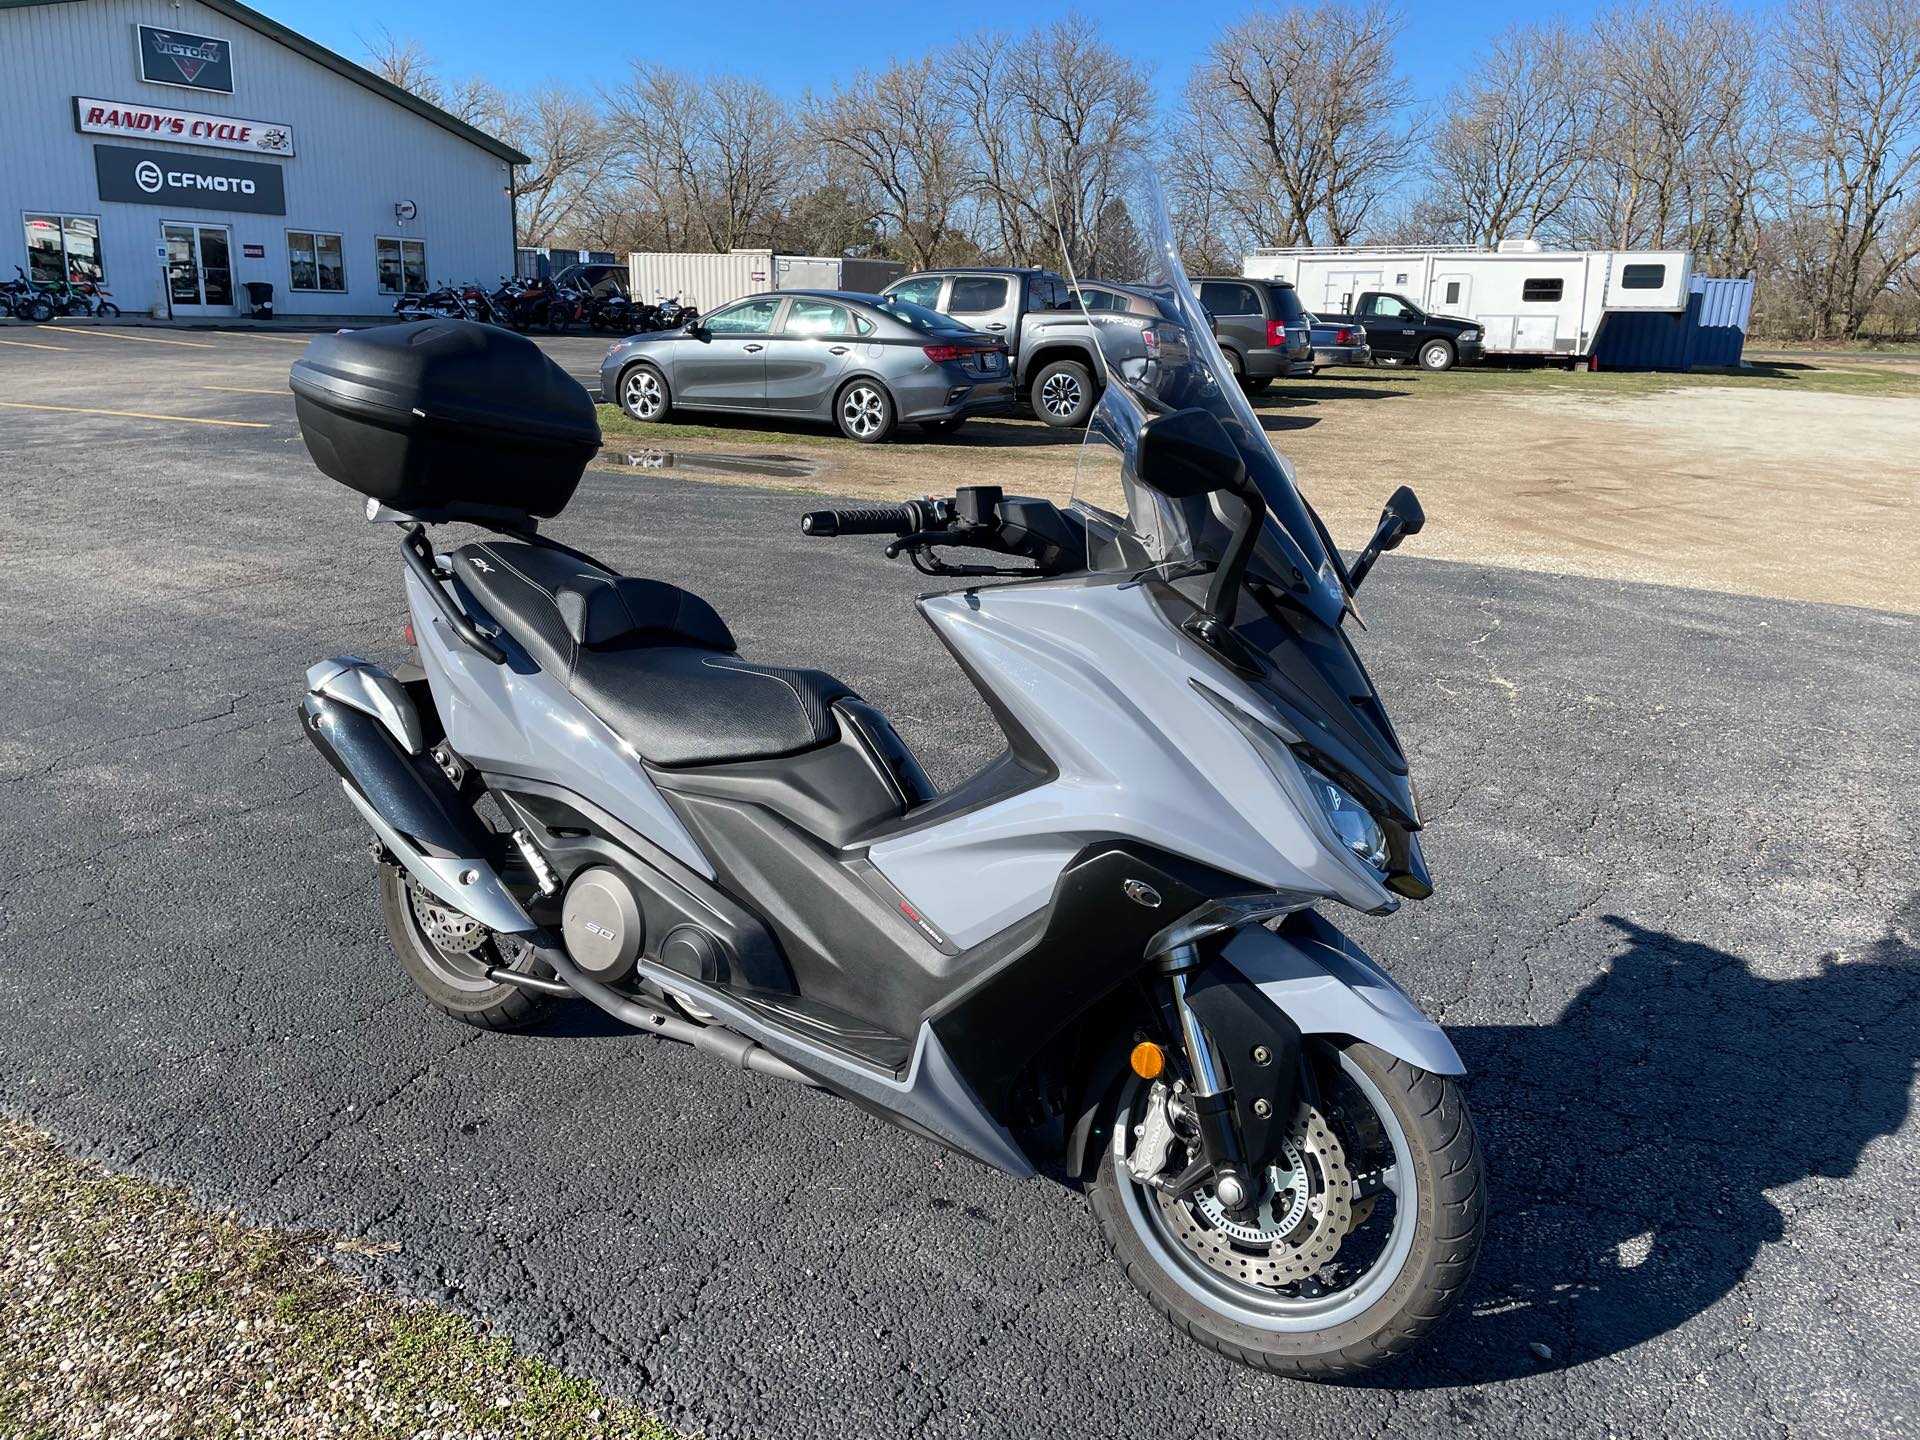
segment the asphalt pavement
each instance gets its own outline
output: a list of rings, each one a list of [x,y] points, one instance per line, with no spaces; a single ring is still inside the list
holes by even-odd
[[[188,1184],[206,1202],[398,1246],[359,1261],[377,1282],[462,1309],[707,1436],[1903,1435],[1918,1430],[1915,1067],[1920,1044],[1920,908],[1909,850],[1919,822],[1920,624],[1915,618],[1421,561],[1416,538],[1369,579],[1362,649],[1403,735],[1433,819],[1425,838],[1438,893],[1391,919],[1339,916],[1453,1032],[1492,1172],[1492,1224],[1467,1304],[1420,1356],[1352,1385],[1308,1387],[1240,1369],[1174,1336],[1110,1261],[1081,1196],[1046,1182],[1012,1182],[817,1094],[738,1072],[582,1012],[525,1037],[467,1031],[417,1001],[384,945],[365,833],[292,717],[306,665],[338,652],[394,661],[403,653],[397,537],[311,468],[271,374],[296,353],[284,339],[219,339],[214,352],[57,337],[0,356],[0,1035],[0,1106],[114,1168]],[[987,715],[911,607],[922,580],[867,540],[806,540],[795,522],[819,498],[596,471],[552,534],[712,599],[751,656],[830,669],[886,710],[940,779],[953,780],[994,748]]]

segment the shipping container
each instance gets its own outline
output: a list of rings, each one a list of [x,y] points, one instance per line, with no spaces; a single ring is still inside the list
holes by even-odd
[[[615,264],[618,260],[613,252],[547,247],[521,247],[516,250],[516,275],[526,279],[544,279],[576,264]]]
[[[1594,348],[1594,362],[1603,369],[1681,371],[1702,367],[1731,367],[1739,365],[1753,301],[1753,280],[1693,277],[1686,311],[1676,314],[1611,314],[1602,327]]]
[[[628,255],[631,292],[636,299],[648,301],[675,296],[707,313],[740,297],[776,289],[840,289],[876,293],[908,268],[898,261],[780,255],[768,249],[739,248],[727,253],[637,252]]]

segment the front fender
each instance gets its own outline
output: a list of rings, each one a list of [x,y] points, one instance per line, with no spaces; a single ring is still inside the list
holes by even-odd
[[[1466,1068],[1442,1029],[1422,1013],[1410,996],[1356,944],[1315,912],[1302,911],[1291,917],[1277,933],[1253,926],[1238,932],[1223,948],[1218,958],[1257,987],[1262,996],[1292,1020],[1302,1034],[1343,1035],[1362,1041],[1436,1074],[1460,1075]]]

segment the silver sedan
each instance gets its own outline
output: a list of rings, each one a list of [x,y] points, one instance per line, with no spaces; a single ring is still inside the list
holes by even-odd
[[[970,416],[1009,414],[1015,401],[1007,347],[995,337],[970,330],[949,317],[907,302],[850,291],[789,291],[740,299],[677,330],[638,334],[613,345],[601,367],[602,393],[638,421],[657,422],[678,411],[714,411],[833,422],[848,438],[869,443],[884,440],[905,422],[935,433],[952,433]]]

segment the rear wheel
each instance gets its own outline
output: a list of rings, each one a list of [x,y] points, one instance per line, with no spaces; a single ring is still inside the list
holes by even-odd
[[[53,318],[54,312],[52,304],[44,298],[36,298],[25,305],[25,314],[27,319],[36,323],[47,323]]]
[[[1268,1169],[1252,1213],[1239,1221],[1228,1215],[1206,1186],[1179,1200],[1137,1179],[1127,1160],[1136,1127],[1169,1098],[1164,1086],[1131,1081],[1123,1093],[1092,1188],[1093,1209],[1127,1275],[1180,1331],[1234,1360],[1299,1378],[1334,1380],[1402,1354],[1424,1340],[1457,1300],[1472,1270],[1484,1228],[1485,1183],[1475,1132],[1456,1085],[1360,1042],[1309,1045],[1319,1092],[1314,1105],[1301,1101],[1281,1156]]]
[[[437,1009],[466,1024],[489,1030],[517,1030],[536,1024],[551,1013],[559,999],[487,977],[488,968],[519,970],[544,978],[553,978],[550,968],[533,956],[525,941],[491,932],[427,892],[397,864],[383,860],[380,866],[380,892],[383,912],[394,953],[417,988]]]
[[[887,439],[895,427],[895,409],[889,393],[879,382],[868,379],[859,379],[849,384],[840,392],[835,405],[835,418],[841,432],[849,438],[864,443],[876,443]]]
[[[1092,373],[1085,364],[1074,360],[1057,360],[1043,367],[1035,378],[1031,390],[1031,405],[1039,419],[1050,426],[1058,428],[1078,427],[1087,424],[1097,397]]]

